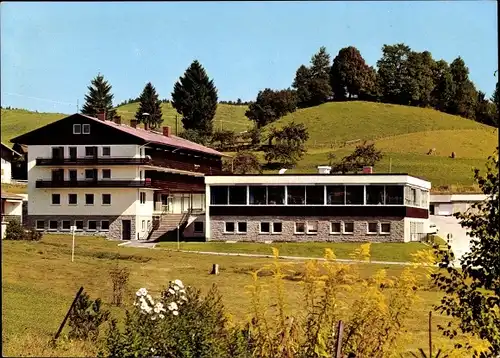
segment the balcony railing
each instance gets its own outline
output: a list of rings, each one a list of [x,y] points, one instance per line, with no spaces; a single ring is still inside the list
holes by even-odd
[[[133,188],[152,188],[153,186],[151,180],[71,180],[67,181],[57,180],[36,180],[36,188],[87,188],[91,187],[110,188],[128,187]]]
[[[84,158],[36,158],[36,165],[43,166],[60,166],[62,165],[67,166],[94,165],[147,165],[152,163],[151,158],[141,158],[119,157],[111,157],[107,158],[99,157],[88,157]]]

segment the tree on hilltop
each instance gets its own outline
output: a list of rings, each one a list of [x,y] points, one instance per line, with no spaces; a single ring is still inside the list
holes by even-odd
[[[462,116],[466,118],[473,119],[475,118],[475,109],[477,102],[477,92],[473,83],[469,78],[469,70],[466,66],[462,58],[460,56],[450,64],[450,70],[454,85],[454,92],[450,104],[449,113]]]
[[[217,90],[212,79],[211,81],[203,67],[196,59],[186,70],[183,76],[175,83],[172,95],[172,105],[182,117],[182,121],[184,129],[189,130],[195,130],[204,135],[211,135],[213,128],[213,119],[215,115],[218,101]]]
[[[135,115],[135,117],[139,123],[146,123],[153,128],[159,127],[163,121],[162,117],[161,102],[156,91],[155,87],[149,81],[145,86],[141,95],[139,98],[139,106]],[[147,116],[143,115],[148,112]]]
[[[295,91],[289,89],[276,91],[267,88],[262,91],[259,91],[255,102],[249,105],[249,107],[245,114],[249,119],[255,122],[257,128],[260,128],[279,119],[287,114],[295,111],[297,107],[297,95]]]
[[[112,86],[104,78],[100,73],[91,81],[91,85],[88,86],[88,94],[85,95],[85,102],[82,108],[81,113],[89,116],[96,117],[99,112],[105,111],[107,120],[112,120],[116,113],[113,107],[112,101],[114,96],[111,92]]]

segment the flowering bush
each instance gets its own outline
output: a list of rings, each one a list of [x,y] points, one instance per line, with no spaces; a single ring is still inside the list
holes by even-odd
[[[181,280],[176,279],[175,281],[171,281],[168,288],[164,291],[162,293],[161,299],[156,302],[144,287],[140,289],[136,292],[136,300],[133,305],[139,307],[141,313],[151,316],[151,320],[164,319],[167,311],[164,307],[166,307],[171,314],[175,316],[179,315],[179,309],[187,300],[186,291]]]

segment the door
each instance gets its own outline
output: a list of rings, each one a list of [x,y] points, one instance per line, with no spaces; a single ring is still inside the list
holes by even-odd
[[[435,215],[435,207],[432,203],[429,207],[429,214],[431,215]]]
[[[52,170],[52,181],[58,183],[64,181],[64,169],[54,169],[56,170]]]
[[[182,197],[182,212],[186,212],[190,209],[191,205],[190,195],[183,194]]]
[[[69,153],[70,161],[72,162],[76,162],[77,158],[77,148],[75,147],[69,147]]]
[[[130,240],[131,238],[131,220],[122,220],[122,240]]]
[[[52,159],[58,162],[63,162],[64,158],[64,147],[52,147]]]
[[[72,169],[74,170],[69,170],[69,178],[70,182],[76,182],[77,180],[77,170],[76,170]]]

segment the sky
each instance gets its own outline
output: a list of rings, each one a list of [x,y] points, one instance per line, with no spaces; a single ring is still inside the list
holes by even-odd
[[[74,113],[82,106],[89,82],[100,72],[112,86],[115,105],[124,100],[139,96],[146,83],[151,81],[162,98],[169,98],[175,83],[194,59],[200,61],[217,87],[220,100],[252,100],[263,88],[281,89],[291,87],[297,68],[302,64],[308,64],[312,55],[323,45],[334,59],[341,47],[356,46],[369,65],[375,66],[382,53],[382,45],[403,42],[416,51],[429,50],[435,59],[443,59],[449,62],[461,55],[470,71],[470,77],[477,87],[490,97],[494,90],[496,81],[494,74],[498,67],[497,3],[491,1],[423,1],[267,2],[12,2],[2,2],[0,6],[1,38],[1,105],[45,112]]]

